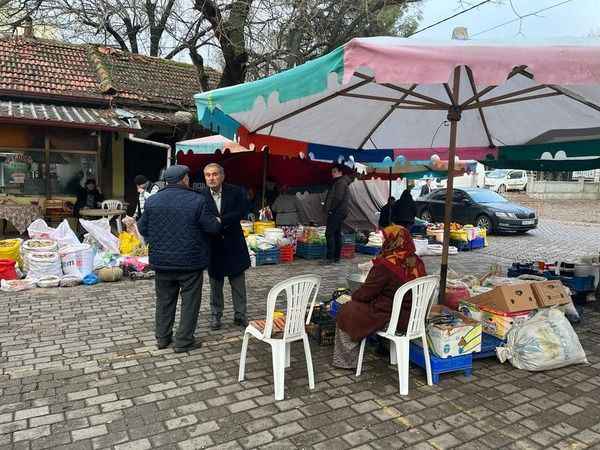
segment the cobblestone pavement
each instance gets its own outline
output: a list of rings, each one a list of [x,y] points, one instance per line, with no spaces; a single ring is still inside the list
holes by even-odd
[[[543,218],[547,219],[573,223],[600,223],[600,200],[540,200],[528,197],[525,193],[515,192],[511,192],[504,195],[510,200],[529,207],[537,211],[538,215]]]
[[[156,350],[153,333],[153,281],[124,282],[86,287],[40,290],[0,295],[0,448],[28,449],[55,448],[89,449],[210,448],[226,449],[247,448],[385,449],[392,448],[582,448],[600,446],[600,333],[600,314],[589,308],[577,329],[591,364],[535,374],[517,370],[493,359],[475,362],[472,378],[457,374],[442,375],[439,386],[426,386],[423,371],[411,368],[409,397],[399,397],[397,372],[386,360],[367,350],[363,375],[358,379],[350,372],[331,367],[332,347],[320,347],[311,340],[317,387],[309,391],[301,344],[293,344],[291,368],[286,371],[286,400],[275,403],[269,347],[250,340],[246,382],[236,382],[242,332],[232,324],[231,310],[227,308],[224,329],[214,333],[208,329],[208,291],[205,286],[198,335],[204,342],[202,349],[188,354],[174,354],[172,349]],[[293,264],[259,268],[248,271],[249,313],[252,319],[264,317],[266,293],[275,282],[300,273],[323,274],[322,295],[344,284],[345,275],[351,270],[351,264],[325,268],[304,260]],[[485,272],[491,263],[507,264],[514,252],[547,251],[552,233],[571,228],[549,223],[530,236],[492,237],[489,249],[454,256],[450,266],[456,271]],[[586,251],[597,245],[576,236],[556,249]],[[429,271],[435,271],[440,259],[426,258]]]

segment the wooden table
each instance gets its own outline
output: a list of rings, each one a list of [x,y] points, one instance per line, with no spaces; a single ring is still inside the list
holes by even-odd
[[[116,216],[117,230],[120,233],[122,230],[122,226],[121,217],[125,215],[127,211],[124,209],[118,209],[88,208],[84,208],[79,211],[79,215],[83,217],[92,218],[101,218],[106,217],[109,219]]]
[[[22,234],[26,231],[28,226],[35,220],[43,217],[42,208],[38,205],[11,205],[0,205],[0,219],[3,219],[10,223],[17,229],[20,234]]]

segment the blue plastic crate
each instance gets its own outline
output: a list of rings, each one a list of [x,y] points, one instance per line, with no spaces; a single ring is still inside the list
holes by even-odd
[[[279,259],[280,254],[278,247],[270,250],[258,250],[256,253],[256,265],[262,265],[279,264]]]
[[[459,252],[461,252],[470,251],[471,249],[470,243],[467,241],[450,240],[450,245],[456,247]]]
[[[485,247],[485,238],[481,237],[477,237],[469,242],[470,248],[471,250],[480,249]]]
[[[372,255],[377,255],[381,251],[381,247],[377,247],[369,246],[361,244],[357,244],[356,247],[356,252],[363,254]]]
[[[426,235],[427,229],[427,225],[425,224],[413,224],[409,232],[413,235]]]
[[[302,242],[297,243],[296,256],[304,259],[323,259],[326,255],[327,249],[325,245],[315,244],[309,244]]]
[[[479,359],[491,357],[496,357],[496,348],[502,346],[507,342],[504,340],[502,340],[492,335],[486,333],[482,333],[482,340],[481,351],[476,353],[472,354],[473,359]]]
[[[570,289],[575,292],[587,292],[594,291],[595,280],[593,276],[585,277],[571,277],[557,276],[554,272],[550,271],[545,271],[543,274],[544,277],[549,280],[559,280],[566,286]]]
[[[468,377],[472,375],[472,366],[473,356],[470,354],[454,357],[443,358],[439,358],[430,351],[430,358],[432,374],[432,380],[434,384],[438,384],[440,374],[454,372],[464,372],[464,375]],[[409,356],[410,362],[424,369],[425,369],[425,359],[422,346],[421,346],[415,341],[411,341],[410,345]]]

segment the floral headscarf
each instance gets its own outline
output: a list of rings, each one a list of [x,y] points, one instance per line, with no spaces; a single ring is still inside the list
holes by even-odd
[[[407,229],[398,225],[391,225],[383,229],[384,242],[380,255],[373,260],[373,265],[382,264],[394,273],[404,282],[406,282],[426,275],[425,267],[422,261],[416,254],[416,249],[412,237]]]

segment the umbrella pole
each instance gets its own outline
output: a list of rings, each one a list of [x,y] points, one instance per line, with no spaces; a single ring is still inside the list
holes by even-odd
[[[266,188],[267,176],[269,157],[269,150],[267,146],[263,152],[263,164],[262,185],[261,208],[263,210],[266,206]]]
[[[389,170],[389,188],[388,205],[390,206],[388,209],[388,223],[391,224],[392,218],[392,208],[390,204],[390,202],[392,195],[392,167],[390,167]]]
[[[452,100],[453,105],[449,109],[447,118],[450,123],[450,137],[448,159],[448,176],[445,203],[443,244],[442,257],[440,272],[439,303],[443,303],[445,295],[447,281],[450,233],[450,226],[452,215],[453,201],[453,184],[458,123],[461,117],[461,111],[458,105],[460,78],[460,67],[456,67],[454,73]]]

